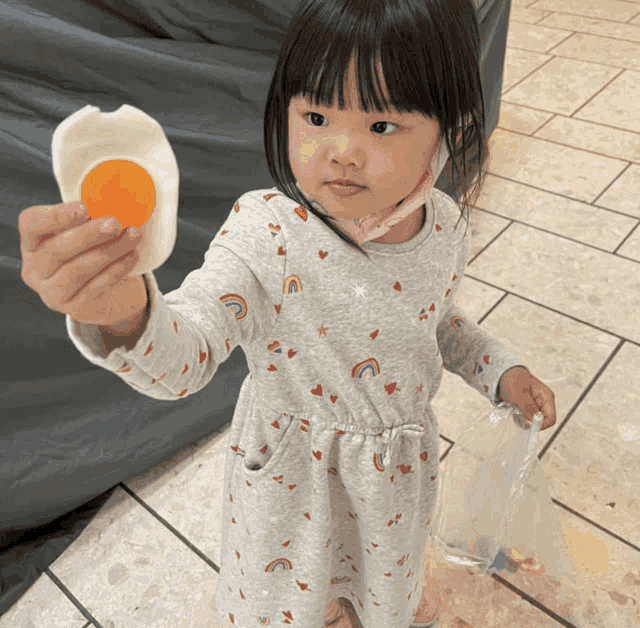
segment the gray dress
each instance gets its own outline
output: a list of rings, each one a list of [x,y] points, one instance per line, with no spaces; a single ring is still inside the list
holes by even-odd
[[[321,628],[329,599],[349,598],[365,627],[408,628],[419,602],[438,485],[439,433],[431,402],[441,382],[443,368],[457,374],[495,405],[500,375],[522,362],[470,320],[454,301],[468,258],[471,232],[453,199],[434,188],[422,230],[404,244],[365,243],[371,262],[339,238],[315,216],[274,188],[248,192],[239,198],[206,254],[202,267],[190,273],[179,288],[162,296],[152,272],[144,275],[150,295],[151,313],[147,328],[134,349],[102,353],[98,328],[66,320],[71,339],[89,361],[112,371],[139,392],[157,399],[178,399],[198,392],[212,379],[218,367],[239,344],[245,352],[250,371],[242,386],[230,431],[224,482],[221,560],[215,605],[223,618],[241,628],[283,624],[305,628]]]

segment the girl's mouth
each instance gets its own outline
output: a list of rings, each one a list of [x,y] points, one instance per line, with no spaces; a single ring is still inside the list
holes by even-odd
[[[352,196],[362,191],[367,188],[365,188],[355,185],[345,185],[333,183],[327,183],[328,188],[336,195],[342,197],[348,196]]]

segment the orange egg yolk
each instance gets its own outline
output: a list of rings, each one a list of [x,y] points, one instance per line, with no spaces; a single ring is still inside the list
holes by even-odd
[[[81,189],[81,198],[88,210],[90,219],[94,220],[104,216],[115,216],[123,228],[131,226],[141,227],[149,218],[155,206],[156,200],[155,189],[152,179],[144,168],[128,160],[110,160],[101,163],[91,170],[84,180]]]

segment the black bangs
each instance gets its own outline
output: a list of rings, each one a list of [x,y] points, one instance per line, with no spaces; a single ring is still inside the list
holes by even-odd
[[[285,78],[287,98],[302,95],[317,105],[333,106],[337,94],[338,109],[345,109],[345,81],[350,62],[354,60],[359,98],[358,108],[367,113],[374,110],[381,113],[392,109],[401,113],[419,111],[430,117],[434,117],[437,107],[432,101],[433,93],[429,86],[437,84],[433,60],[423,58],[411,43],[432,35],[419,28],[418,16],[410,10],[412,2],[342,2],[344,9],[336,14],[336,2],[317,1],[308,3],[308,11],[302,13],[297,27],[298,35],[291,43],[291,49],[297,52],[287,60]],[[385,85],[389,96],[385,98]]]

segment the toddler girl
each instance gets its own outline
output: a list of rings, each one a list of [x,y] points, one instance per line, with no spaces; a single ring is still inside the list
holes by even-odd
[[[471,203],[468,157],[477,152],[479,190],[486,158],[484,107],[479,71],[479,32],[473,0],[302,0],[278,59],[267,100],[264,124],[267,161],[276,186],[242,194],[212,242],[201,268],[190,273],[179,288],[163,296],[152,272],[144,275],[148,296],[148,320],[135,345],[104,352],[99,327],[66,319],[70,336],[89,361],[112,371],[137,391],[154,398],[179,400],[204,388],[237,345],[242,345],[251,372],[242,385],[230,431],[224,481],[220,572],[216,595],[217,609],[234,627],[247,628],[269,625],[315,628],[337,621],[335,599],[353,606],[365,628],[406,628],[427,618],[429,609],[422,605],[427,543],[439,484],[439,422],[430,405],[446,367],[497,406],[500,376],[522,362],[471,321],[455,302],[469,256],[468,213]],[[457,189],[465,193],[462,205],[433,186],[450,154],[457,177]]]

